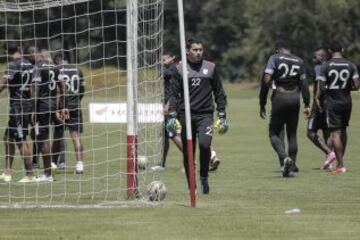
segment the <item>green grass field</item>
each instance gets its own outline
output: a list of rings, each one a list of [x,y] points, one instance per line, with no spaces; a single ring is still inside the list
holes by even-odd
[[[296,178],[285,179],[280,176],[277,158],[270,145],[267,132],[268,120],[262,121],[258,115],[258,89],[246,89],[240,85],[226,85],[229,103],[228,114],[230,125],[229,134],[222,136],[215,135],[214,145],[222,162],[217,172],[211,173],[210,178],[211,191],[209,195],[198,194],[196,208],[189,208],[189,201],[180,155],[172,144],[166,170],[160,174],[160,178],[166,185],[169,191],[166,200],[158,206],[145,206],[97,209],[65,208],[0,209],[0,239],[37,239],[104,239],[108,240],[117,239],[264,239],[335,239],[360,239],[360,193],[359,189],[360,175],[359,149],[360,139],[360,93],[354,93],[354,104],[351,125],[349,129],[349,143],[345,159],[348,172],[343,175],[335,175],[320,171],[319,167],[323,160],[323,154],[306,139],[304,118],[299,123],[299,144],[298,165],[301,171]],[[106,146],[100,135],[92,142],[85,140],[85,149]],[[298,207],[302,213],[288,216],[284,211]],[[105,152],[116,155],[116,145]],[[67,183],[75,191],[79,190],[76,183]],[[108,138],[112,143],[116,144],[116,134]],[[1,184],[0,193],[4,193],[6,185]],[[99,186],[108,186],[104,183],[97,185],[96,191],[100,191]],[[14,191],[20,194],[24,192],[14,187]],[[98,165],[99,171],[107,171]],[[70,178],[77,177],[69,173]],[[87,175],[82,176],[86,182]],[[63,176],[58,176],[60,182]]]

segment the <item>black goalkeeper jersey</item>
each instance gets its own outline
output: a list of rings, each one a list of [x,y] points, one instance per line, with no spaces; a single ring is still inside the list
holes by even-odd
[[[70,109],[77,109],[81,108],[81,101],[84,94],[85,88],[85,83],[83,75],[80,69],[73,65],[65,64],[59,66],[59,80],[63,81],[65,86],[65,106]]]
[[[326,84],[325,101],[331,104],[347,104],[351,103],[351,97],[350,92],[352,88],[353,84],[353,80],[359,78],[358,70],[355,64],[348,60],[344,58],[333,58],[328,61],[322,65],[319,75],[317,78],[318,81],[324,81]]]
[[[59,83],[58,77],[59,73],[58,68],[50,61],[42,60],[44,61],[39,61],[36,65],[34,69],[34,74],[33,81],[37,86],[38,93],[37,96],[38,97],[37,102],[38,107],[37,112],[45,112],[52,111],[56,110],[56,103],[57,91]]]
[[[27,59],[23,58],[14,59],[7,64],[5,71],[4,79],[7,81],[9,93],[10,93],[10,98],[9,102],[11,107],[22,107],[23,111],[30,112],[32,107],[31,90],[31,84],[33,73],[33,66]]]
[[[225,92],[224,92],[222,84],[219,78],[216,65],[211,62],[204,60],[196,64],[188,63],[187,67],[189,86],[190,104],[191,114],[213,114],[214,110],[214,99],[216,103],[216,110],[219,112],[224,112],[226,107],[227,101]],[[182,63],[177,66],[177,71],[175,71],[171,79],[170,100],[170,110],[178,110],[180,113],[185,111],[183,91]]]

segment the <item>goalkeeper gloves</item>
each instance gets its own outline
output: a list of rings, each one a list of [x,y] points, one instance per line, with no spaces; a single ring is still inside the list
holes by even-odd
[[[166,125],[166,129],[169,133],[169,135],[173,135],[180,134],[182,129],[182,127],[180,123],[176,117],[176,112],[170,112],[168,116],[168,119]]]
[[[225,134],[228,131],[229,127],[228,123],[226,119],[226,115],[225,112],[219,112],[218,114],[218,118],[215,122],[215,129],[217,129],[218,133],[221,135]]]

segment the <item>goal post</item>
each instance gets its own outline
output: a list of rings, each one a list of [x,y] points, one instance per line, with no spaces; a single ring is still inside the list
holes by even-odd
[[[138,0],[128,0],[127,3],[127,108],[127,119],[128,123],[127,130],[127,145],[128,143],[127,152],[127,169],[128,175],[127,179],[128,195],[129,197],[133,197],[136,195],[137,187],[137,118],[137,101],[136,103],[137,90],[136,88],[138,80],[137,68],[138,64],[137,52],[138,22]]]
[[[12,181],[7,183],[0,178],[0,206],[10,207],[19,206],[30,207],[34,206],[69,207],[78,206],[101,207],[144,203],[146,201],[131,201],[134,196],[141,199],[146,196],[146,186],[154,180],[159,180],[160,176],[157,172],[151,171],[150,167],[160,162],[162,155],[163,119],[163,83],[161,58],[163,45],[163,0],[40,0],[24,1],[0,1],[0,77],[6,73],[7,65],[10,60],[5,45],[9,42],[16,42],[22,51],[22,56],[26,58],[30,56],[27,51],[28,47],[35,47],[53,56],[61,52],[72,67],[81,69],[85,85],[85,90],[79,110],[81,114],[83,131],[81,135],[83,150],[84,174],[75,174],[76,152],[68,126],[63,124],[65,148],[65,169],[58,169],[53,182],[45,182],[21,183],[17,182],[25,175],[22,159],[17,149],[11,171]],[[10,94],[4,91],[0,94],[0,103],[3,107],[0,111],[0,134],[4,133],[7,127],[10,109],[9,102]],[[40,168],[34,170],[35,176],[44,173],[42,154],[38,152],[33,154],[40,164]],[[4,142],[1,137],[0,152],[0,170],[5,160]],[[138,156],[147,160],[147,165],[140,169],[137,163]],[[50,141],[55,140],[54,125],[50,123]],[[33,141],[30,134],[32,126],[29,126],[28,144],[33,151]],[[71,88],[75,83],[69,82],[67,86]]]

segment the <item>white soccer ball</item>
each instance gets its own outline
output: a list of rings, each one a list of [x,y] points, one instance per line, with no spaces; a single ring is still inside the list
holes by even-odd
[[[165,185],[165,184],[160,181],[152,181],[147,187],[147,191],[148,199],[151,201],[161,201],[165,199],[167,193],[167,189]]]
[[[139,155],[137,161],[138,169],[141,170],[146,170],[146,168],[148,164],[148,160],[147,156],[143,156]]]

